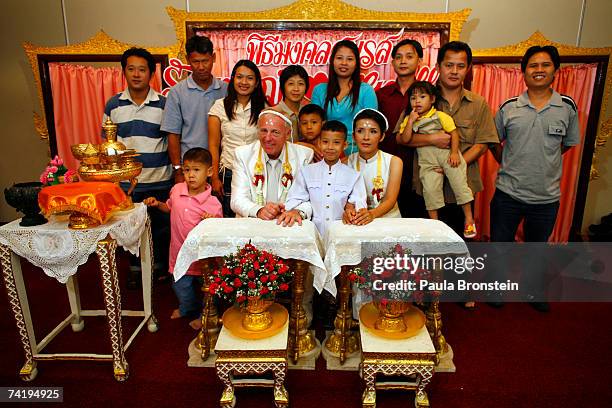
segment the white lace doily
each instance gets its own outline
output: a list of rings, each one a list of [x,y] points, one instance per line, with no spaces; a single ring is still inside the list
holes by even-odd
[[[310,221],[303,221],[302,226],[283,227],[276,224],[276,221],[266,221],[255,218],[211,218],[202,221],[189,233],[178,254],[173,275],[175,280],[180,279],[195,260],[213,257],[221,257],[233,253],[250,241],[255,246],[259,249],[268,251],[284,259],[298,259],[309,263],[314,277],[314,287],[321,292],[328,276],[322,258],[322,249],[320,239],[314,224]]]
[[[326,245],[325,265],[328,273],[328,278],[323,288],[335,296],[337,291],[334,279],[339,273],[343,265],[358,265],[364,257],[372,254],[362,254],[362,242],[372,242],[415,243],[411,250],[414,255],[421,254],[429,255],[444,254],[453,254],[462,255],[469,254],[468,249],[462,238],[443,222],[436,220],[412,218],[378,218],[364,226],[345,225],[340,221],[335,221],[329,229]]]
[[[47,275],[56,279],[61,283],[65,283],[71,275],[75,274],[79,266],[85,263],[91,253],[95,252],[97,242],[103,239],[109,234],[121,246],[135,255],[139,255],[139,243],[140,237],[144,230],[147,218],[146,205],[139,203],[132,210],[116,213],[108,223],[94,228],[82,230],[71,230],[67,228],[67,220],[58,221],[57,217],[52,217],[48,223],[42,225],[30,227],[20,227],[19,219],[0,227],[0,244],[9,246],[12,251],[42,269]]]

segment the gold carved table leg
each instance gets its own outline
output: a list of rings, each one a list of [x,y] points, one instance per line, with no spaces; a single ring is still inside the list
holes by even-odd
[[[24,284],[19,257],[11,251],[9,247],[5,245],[0,245],[0,261],[9,304],[13,313],[24,353],[25,362],[20,370],[19,374],[22,380],[27,381],[31,381],[37,376],[37,369],[33,354],[36,349],[36,342]]]
[[[338,356],[341,364],[345,363],[348,354],[351,354],[359,350],[359,343],[356,333],[351,332],[352,324],[352,314],[349,306],[349,302],[351,294],[351,289],[350,282],[348,278],[348,271],[350,267],[346,266],[342,266],[341,272],[337,279],[339,305],[337,315],[334,322],[334,333],[330,336],[325,344],[326,349],[333,354]]]
[[[203,277],[203,284],[202,288],[203,294],[203,307],[201,319],[202,326],[195,343],[197,348],[201,351],[201,356],[202,360],[207,360],[214,349],[220,328],[218,312],[213,300],[212,296],[209,291],[210,282],[214,259],[206,259],[201,261]]]
[[[252,383],[234,384],[232,374],[235,372],[239,374],[254,374],[261,375],[267,372],[272,372],[274,377],[273,384],[274,403],[277,408],[287,408],[289,405],[289,396],[284,384],[287,371],[287,362],[286,358],[244,358],[226,357],[220,354],[216,361],[215,366],[217,375],[223,383],[224,387],[220,401],[221,408],[232,408],[236,405],[235,387],[240,386],[256,386],[262,384]]]
[[[140,238],[140,255],[141,261],[143,302],[145,318],[148,316],[147,325],[148,332],[156,332],[159,328],[158,322],[153,313],[152,306],[153,280],[154,257],[153,244],[151,230],[151,222],[149,217],[147,216],[145,228]]]
[[[96,249],[96,253],[98,257],[102,274],[102,281],[107,320],[108,321],[112,351],[114,375],[117,381],[124,381],[128,378],[129,372],[128,364],[125,358],[125,352],[122,334],[121,313],[121,298],[119,289],[118,278],[115,255],[117,244],[115,240],[108,236],[104,240],[98,241]]]
[[[304,286],[305,277],[308,272],[308,263],[295,259],[294,265],[293,296],[291,310],[289,329],[289,343],[288,348],[289,352],[289,356],[294,364],[297,364],[299,357],[311,351],[317,347],[316,341],[308,330],[306,314],[303,306]]]
[[[403,389],[415,391],[415,408],[426,408],[430,406],[425,389],[433,377],[434,371],[434,363],[429,356],[425,356],[422,360],[413,356],[408,359],[398,359],[390,357],[383,360],[377,359],[364,358],[362,364],[362,373],[366,386],[362,398],[362,408],[374,408],[376,405],[376,390],[377,386],[381,389]],[[400,385],[396,383],[389,385],[382,383],[376,383],[376,374],[381,374],[389,376],[397,375],[408,376],[416,375],[416,384],[412,382]]]

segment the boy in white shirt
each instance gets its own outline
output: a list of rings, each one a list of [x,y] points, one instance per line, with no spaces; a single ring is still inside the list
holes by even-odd
[[[308,207],[312,208],[313,220],[322,237],[326,237],[328,227],[334,221],[341,219],[347,203],[354,205],[356,210],[367,208],[365,184],[359,172],[341,163],[340,157],[347,145],[346,139],[347,130],[344,124],[335,120],[325,122],[321,130],[320,147],[324,158],[319,162],[302,167],[288,195],[285,205],[286,211],[278,218],[277,223],[286,226],[292,226],[296,221],[300,226]]]

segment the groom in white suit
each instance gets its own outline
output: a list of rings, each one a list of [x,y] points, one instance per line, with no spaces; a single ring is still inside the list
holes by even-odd
[[[284,202],[294,179],[302,166],[311,162],[314,154],[312,149],[289,142],[291,138],[292,126],[291,121],[279,112],[267,110],[260,114],[258,122],[258,131],[259,141],[235,149],[235,164],[233,169],[231,207],[238,216],[247,217],[255,217],[266,220],[276,219],[284,210]],[[312,214],[304,214],[308,220]]]

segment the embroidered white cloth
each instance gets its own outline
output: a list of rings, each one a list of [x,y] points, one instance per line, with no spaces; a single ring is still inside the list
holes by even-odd
[[[213,257],[221,257],[233,253],[250,241],[258,249],[268,251],[284,259],[298,259],[309,263],[314,277],[314,288],[321,292],[326,281],[327,275],[322,257],[322,248],[320,239],[314,224],[307,220],[303,221],[301,226],[284,227],[276,224],[276,221],[266,221],[255,218],[212,218],[201,221],[189,234],[180,249],[173,273],[175,281],[181,278],[195,260]]]
[[[135,255],[139,255],[139,240],[145,228],[147,217],[147,210],[145,205],[137,202],[134,209],[116,213],[109,222],[95,228],[80,230],[71,230],[67,228],[68,220],[58,221],[55,216],[46,224],[30,227],[20,227],[18,219],[0,227],[0,244],[9,246],[11,250],[21,257],[25,258],[33,264],[43,269],[46,274],[65,284],[69,277],[75,274],[79,266],[85,263],[91,253],[95,252],[97,243],[108,235],[115,239],[119,245]]]
[[[330,227],[326,245],[325,265],[328,272],[328,276],[324,288],[335,296],[337,291],[334,279],[339,273],[343,265],[358,265],[364,257],[372,254],[362,254],[361,242],[408,243],[415,243],[414,247],[410,248],[414,255],[456,254],[461,255],[469,254],[468,249],[462,238],[443,222],[436,220],[412,218],[378,218],[364,226],[344,225],[341,220],[334,222]]]

